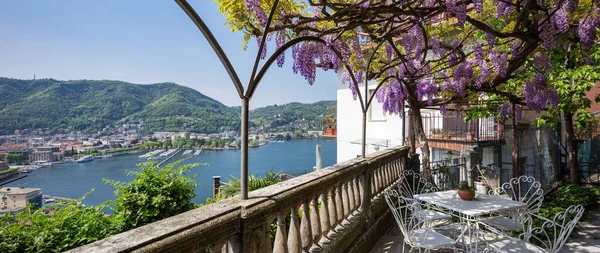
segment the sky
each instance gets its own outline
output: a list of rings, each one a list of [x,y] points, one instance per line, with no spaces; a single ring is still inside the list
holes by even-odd
[[[195,25],[174,1],[113,0],[91,1],[69,0],[54,1],[38,0],[21,0],[17,1],[0,1],[0,76],[21,79],[50,78],[61,80],[95,79],[118,80],[141,84],[172,82],[193,88],[229,106],[240,106],[240,99],[228,75],[210,46]],[[316,83],[311,86],[301,75],[292,73],[292,56],[288,53],[284,67],[279,68],[274,64],[258,87],[250,104],[251,108],[294,102],[312,102],[336,99],[337,77],[335,73],[318,71]],[[188,0],[213,33],[234,65],[242,82],[246,87],[257,50],[256,41],[252,39],[246,52],[242,48],[242,33],[233,33],[225,23],[225,17],[220,13],[214,0]],[[269,53],[275,48],[270,44]]]

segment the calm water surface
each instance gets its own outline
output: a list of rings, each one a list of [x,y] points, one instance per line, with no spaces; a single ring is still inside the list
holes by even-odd
[[[50,168],[43,168],[32,172],[26,177],[5,185],[13,187],[20,186],[42,188],[43,194],[73,198],[78,198],[94,189],[91,195],[85,198],[83,202],[88,205],[96,205],[110,199],[114,199],[114,188],[103,183],[102,178],[125,182],[133,179],[127,175],[127,171],[137,170],[136,164],[145,161],[136,155],[129,155],[105,159],[101,159],[86,163],[77,163],[57,164]],[[336,141],[325,139],[305,139],[278,143],[269,143],[263,146],[249,149],[249,173],[264,176],[265,172],[270,170],[287,172],[310,171],[315,164],[315,146],[320,143],[323,153],[323,167],[335,164],[336,158]],[[189,158],[181,164],[196,163],[209,163],[209,165],[197,167],[192,170],[191,175],[197,174],[196,180],[199,186],[196,190],[197,197],[193,201],[197,203],[204,203],[207,197],[212,197],[212,176],[221,176],[222,183],[232,176],[240,177],[240,150],[203,150],[199,156],[182,156],[174,157],[171,161]]]

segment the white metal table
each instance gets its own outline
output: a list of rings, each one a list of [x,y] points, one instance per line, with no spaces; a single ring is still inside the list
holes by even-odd
[[[474,228],[470,235],[471,239],[471,246],[466,249],[477,253],[479,232],[479,221],[489,215],[492,214],[508,211],[516,211],[527,208],[527,204],[496,196],[478,193],[475,200],[470,201],[466,201],[459,198],[456,190],[429,193],[414,195],[414,199],[454,212],[468,224]]]

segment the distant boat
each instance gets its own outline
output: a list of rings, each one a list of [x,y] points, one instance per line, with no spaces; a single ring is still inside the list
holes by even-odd
[[[194,151],[192,150],[185,150],[183,154],[184,155],[189,155]]]
[[[97,157],[103,159],[106,158],[111,158],[114,156],[110,154],[106,155],[99,156]]]
[[[78,163],[83,163],[93,161],[95,158],[92,156],[85,156],[75,161]]]
[[[201,149],[194,151],[196,152],[192,155],[198,155],[202,152],[202,148]]]

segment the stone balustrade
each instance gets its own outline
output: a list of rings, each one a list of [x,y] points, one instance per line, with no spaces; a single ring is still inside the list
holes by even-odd
[[[369,155],[367,158],[358,158],[347,161],[264,188],[251,192],[248,199],[231,198],[125,232],[70,251],[73,252],[268,252],[281,253],[312,252],[363,252],[368,250],[393,223],[382,195],[383,190],[397,180],[403,169],[407,167],[408,155],[408,147],[397,147]]]

